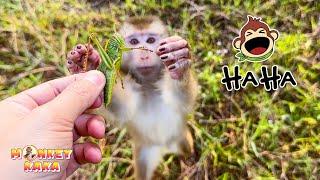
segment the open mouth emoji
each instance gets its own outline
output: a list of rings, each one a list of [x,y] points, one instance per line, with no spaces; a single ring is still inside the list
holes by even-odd
[[[261,62],[266,60],[270,58],[274,51],[275,42],[279,37],[279,33],[276,29],[271,29],[265,22],[261,21],[261,18],[253,17],[248,14],[248,21],[241,29],[238,37],[233,40],[233,44],[234,48],[238,50],[237,54],[234,56],[241,62],[245,61],[254,62]]]
[[[264,53],[268,48],[270,43],[268,38],[264,37],[257,37],[249,40],[245,43],[245,47],[247,50],[249,52],[254,55],[259,55]]]

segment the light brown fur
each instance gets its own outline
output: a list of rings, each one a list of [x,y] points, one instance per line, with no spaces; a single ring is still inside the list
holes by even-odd
[[[149,28],[152,22],[156,21],[160,21],[158,17],[154,16],[144,16],[140,17],[132,17],[126,20],[125,22],[130,24],[137,28],[137,29],[141,30]]]

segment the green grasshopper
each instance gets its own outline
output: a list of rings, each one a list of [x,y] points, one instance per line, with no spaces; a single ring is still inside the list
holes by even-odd
[[[123,82],[120,73],[120,69],[122,61],[122,56],[123,52],[126,52],[135,49],[148,50],[146,51],[154,52],[151,50],[147,49],[143,47],[134,48],[130,48],[125,46],[125,41],[121,35],[117,33],[113,34],[111,38],[106,42],[105,48],[103,48],[96,36],[92,33],[89,37],[89,41],[88,45],[89,44],[91,39],[95,45],[96,45],[98,49],[97,49],[101,58],[101,62],[98,68],[98,70],[99,70],[105,74],[106,80],[106,84],[104,88],[104,103],[106,107],[111,101],[112,95],[112,91],[117,78],[117,77],[121,79],[122,88],[124,88],[123,86]],[[88,53],[87,53],[84,65],[84,69],[86,70],[88,55]]]

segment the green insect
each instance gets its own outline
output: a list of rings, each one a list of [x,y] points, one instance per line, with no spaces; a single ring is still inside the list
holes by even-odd
[[[97,49],[101,58],[101,62],[98,68],[98,70],[99,70],[105,74],[106,80],[106,84],[104,88],[104,102],[106,107],[111,101],[113,88],[118,77],[121,81],[122,87],[124,89],[122,79],[120,73],[120,69],[122,61],[122,56],[123,52],[129,51],[135,49],[148,50],[146,51],[154,52],[151,50],[147,49],[143,47],[135,48],[130,48],[125,46],[125,41],[121,35],[117,33],[113,34],[111,38],[106,42],[105,48],[103,48],[96,36],[92,33],[89,38],[89,45],[91,39],[95,45],[96,45],[98,49]],[[87,56],[86,58],[85,67],[86,69],[87,60]]]

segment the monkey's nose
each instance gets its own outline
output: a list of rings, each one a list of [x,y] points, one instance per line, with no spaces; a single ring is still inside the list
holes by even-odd
[[[143,61],[150,59],[149,58],[149,56],[142,56],[139,58]]]

